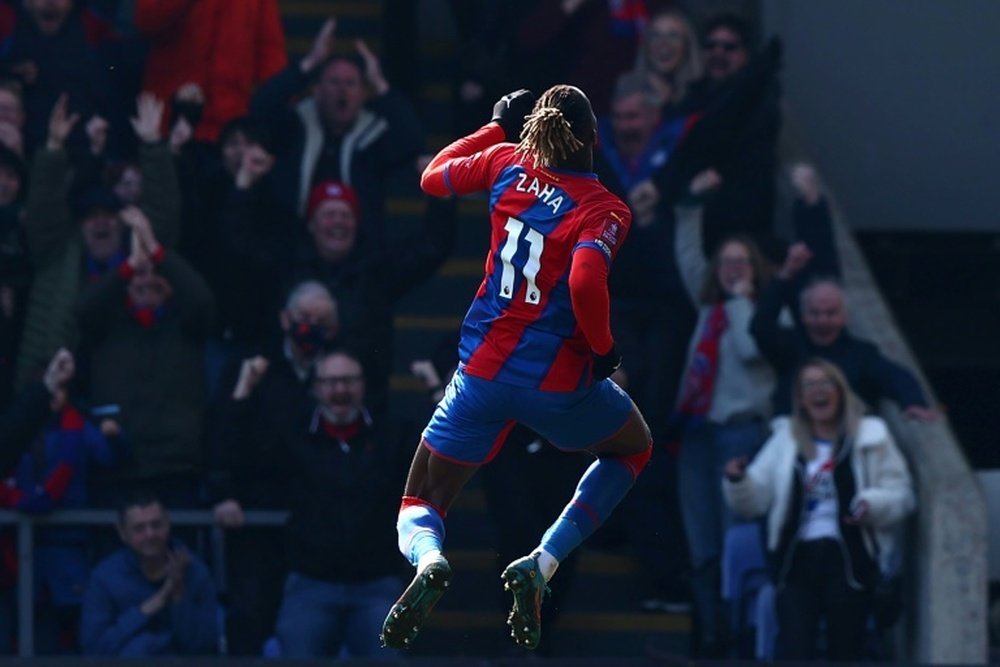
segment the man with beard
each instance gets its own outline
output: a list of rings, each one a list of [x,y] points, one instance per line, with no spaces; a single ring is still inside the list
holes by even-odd
[[[304,420],[285,455],[291,481],[291,514],[285,532],[290,571],[275,631],[284,657],[300,658],[335,657],[343,651],[351,658],[384,655],[378,638],[382,620],[401,585],[404,562],[395,552],[396,536],[393,525],[398,507],[398,492],[403,483],[412,450],[411,434],[403,426],[375,417],[366,409],[364,371],[359,359],[349,352],[341,350],[322,355],[317,362],[313,385],[314,409],[311,419]]]
[[[356,57],[331,56],[336,22],[331,18],[324,25],[306,57],[264,82],[251,99],[251,116],[274,129],[274,145],[283,148],[276,157],[276,165],[267,184],[283,213],[300,217],[305,214],[313,186],[328,180],[340,181],[358,192],[361,213],[368,229],[365,242],[369,248],[379,248],[384,236],[384,185],[389,175],[404,165],[411,164],[423,148],[423,134],[411,102],[401,93],[392,89],[383,74],[378,59],[361,40],[355,41]],[[314,93],[293,107],[288,105],[314,77]]]
[[[338,306],[326,288],[316,281],[305,281],[293,287],[279,316],[282,336],[253,357],[248,357],[224,374],[221,386],[225,393],[214,405],[212,467],[209,479],[216,524],[228,529],[227,591],[230,602],[227,636],[230,655],[260,655],[264,642],[272,633],[287,571],[283,545],[273,529],[244,527],[244,509],[288,510],[291,485],[284,465],[293,439],[297,438],[313,407],[310,391],[315,361],[323,346],[332,343],[339,330]]]

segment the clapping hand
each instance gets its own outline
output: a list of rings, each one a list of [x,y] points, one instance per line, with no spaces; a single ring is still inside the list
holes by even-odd
[[[175,601],[179,600],[184,595],[186,574],[191,561],[190,553],[185,548],[178,548],[168,552],[167,558],[165,590],[170,598]]]

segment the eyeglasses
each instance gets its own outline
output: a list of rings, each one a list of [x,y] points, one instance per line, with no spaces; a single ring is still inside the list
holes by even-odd
[[[363,377],[362,375],[354,375],[350,376],[332,376],[322,377],[318,376],[313,379],[316,384],[322,384],[330,386],[335,386],[339,384],[342,384],[346,386],[352,386],[356,385],[362,381]]]
[[[739,42],[723,40],[707,40],[703,46],[706,51],[711,51],[716,49],[720,49],[726,53],[731,53],[739,50],[743,47]]]

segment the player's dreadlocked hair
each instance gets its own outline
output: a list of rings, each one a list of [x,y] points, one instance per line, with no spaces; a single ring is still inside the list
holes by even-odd
[[[594,126],[593,113],[589,101],[578,88],[566,85],[556,85],[547,90],[538,98],[531,113],[526,116],[518,147],[519,151],[532,156],[535,165],[544,167],[559,166],[580,150],[590,138]]]

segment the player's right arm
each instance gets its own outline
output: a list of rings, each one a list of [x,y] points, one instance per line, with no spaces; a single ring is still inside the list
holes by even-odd
[[[467,194],[488,188],[492,180],[489,168],[489,155],[493,152],[486,150],[505,141],[505,132],[496,122],[490,122],[472,134],[457,140],[440,151],[426,167],[421,177],[421,188],[427,194],[438,197]]]
[[[437,154],[424,171],[421,178],[421,188],[429,195],[440,197],[465,194],[488,189],[492,183],[494,175],[490,167],[493,148],[502,143],[518,141],[525,117],[534,104],[534,95],[526,89],[520,89],[502,97],[494,106],[491,122],[469,135],[450,144]]]

